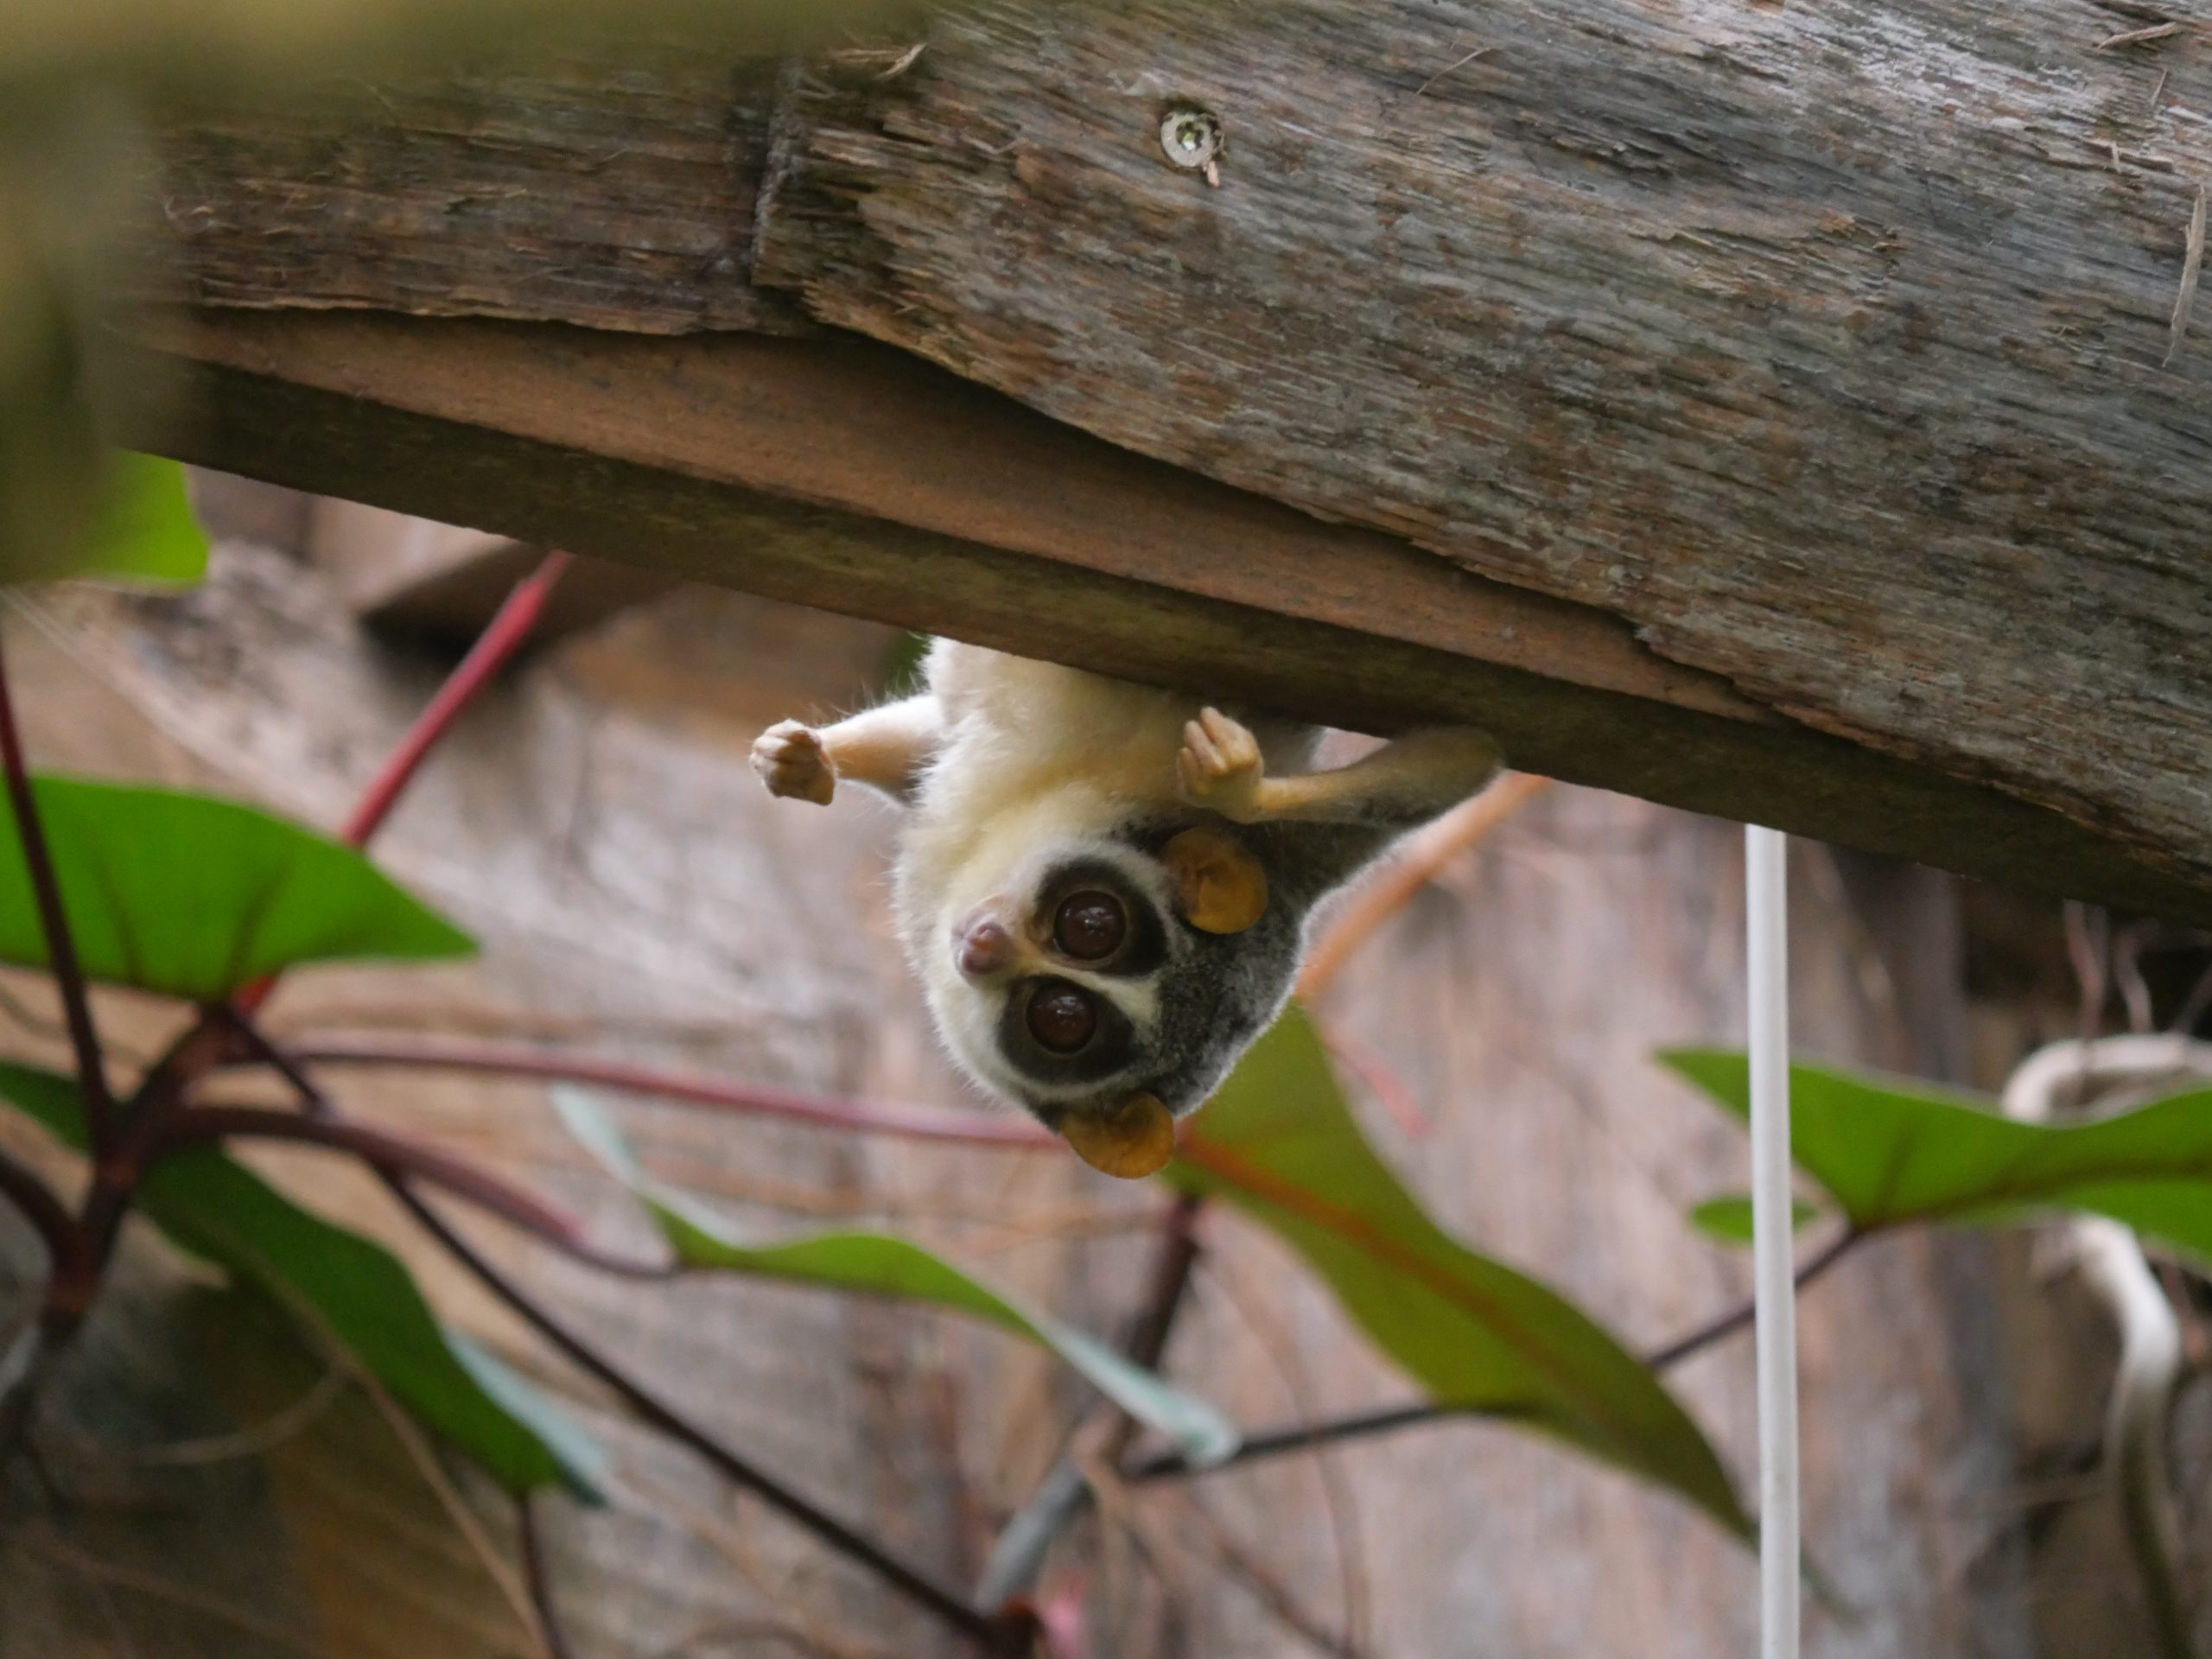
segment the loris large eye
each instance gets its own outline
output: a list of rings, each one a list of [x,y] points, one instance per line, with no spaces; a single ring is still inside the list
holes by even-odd
[[[1087,1045],[1096,1030],[1099,1018],[1096,1006],[1087,993],[1065,981],[1042,981],[1027,1005],[1026,1020],[1030,1035],[1046,1051],[1064,1055],[1075,1053]]]
[[[1076,893],[1062,902],[1055,915],[1052,943],[1060,952],[1072,960],[1088,962],[1106,958],[1120,947],[1127,935],[1127,919],[1122,903],[1110,894],[1098,890]]]

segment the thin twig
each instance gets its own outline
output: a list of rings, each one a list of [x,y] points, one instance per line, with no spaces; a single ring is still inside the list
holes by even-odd
[[[0,1150],[0,1198],[10,1202],[41,1239],[48,1255],[50,1270],[63,1266],[75,1252],[78,1236],[74,1219],[54,1192],[30,1168]]]
[[[0,661],[0,766],[4,766],[5,784],[17,827],[19,842],[47,946],[49,964],[63,1003],[90,1139],[97,1159],[111,1147],[116,1132],[114,1103],[106,1079],[99,1041],[90,1008],[88,987],[67,924],[51,854],[34,797],[4,666]]]
[[[2171,1033],[2184,1035],[2191,1034],[2196,1023],[2212,1006],[2212,965],[2209,965],[2183,999],[2167,1028]]]
[[[634,1261],[608,1253],[593,1243],[583,1221],[486,1168],[412,1139],[334,1116],[312,1118],[267,1109],[211,1104],[190,1107],[168,1120],[154,1145],[152,1157],[214,1141],[265,1140],[293,1141],[349,1154],[381,1174],[417,1179],[447,1191],[596,1269],[627,1277],[656,1279],[672,1276],[671,1263]]]
[[[537,1616],[541,1638],[550,1659],[574,1659],[574,1649],[569,1642],[554,1599],[553,1586],[548,1567],[538,1513],[539,1498],[525,1493],[516,1499],[517,1524],[525,1586]]]
[[[326,1368],[299,1398],[257,1422],[234,1431],[142,1446],[118,1447],[91,1440],[73,1444],[72,1453],[126,1467],[206,1467],[263,1457],[308,1430],[342,1396],[351,1380],[346,1372],[334,1366]]]
[[[766,1116],[832,1128],[961,1145],[1018,1150],[1065,1149],[1059,1139],[1030,1121],[976,1112],[887,1106],[746,1083],[695,1071],[659,1068],[521,1043],[435,1038],[407,1038],[378,1033],[302,1033],[287,1046],[301,1064],[312,1066],[353,1065],[455,1071],[575,1083],[725,1111]]]
[[[417,1197],[404,1180],[387,1175],[385,1183],[424,1230],[461,1266],[569,1359],[618,1394],[634,1415],[693,1450],[733,1483],[751,1492],[842,1554],[872,1572],[956,1630],[995,1651],[1006,1640],[1003,1626],[966,1604],[708,1433],[630,1376],[590,1343],[568,1327],[486,1260]]]
[[[1233,1467],[1280,1455],[1461,1416],[1491,1421],[1510,1421],[1535,1414],[1532,1411],[1499,1410],[1421,1401],[1245,1435],[1230,1457],[1198,1470],[1173,1449],[1153,1454],[1124,1471],[1124,1478],[1133,1484]],[[1751,1324],[1755,1310],[1748,1299],[1704,1322],[1651,1353],[1643,1363],[1654,1371],[1666,1371]],[[1826,1273],[1870,1234],[1848,1230],[1804,1262],[1796,1271],[1796,1283],[1802,1289]]]
[[[2179,22],[2168,22],[2159,24],[2112,35],[2097,41],[2094,49],[2107,50],[2120,47],[2149,43],[2169,37],[2180,32],[2184,26]]]
[[[1495,50],[1495,47],[1486,45],[1477,48],[1430,76],[1416,90],[1414,96],[1418,97],[1424,95],[1440,80],[1467,64]]]
[[[1338,1068],[1366,1090],[1403,1134],[1414,1140],[1426,1139],[1435,1126],[1410,1091],[1379,1056],[1331,1023],[1319,1027],[1322,1043]]]
[[[1385,923],[1459,856],[1545,791],[1551,780],[1529,774],[1507,773],[1478,795],[1456,807],[1405,839],[1392,859],[1351,896],[1344,909],[1311,949],[1299,979],[1298,995],[1307,1003],[1318,1001],[1334,982],[1344,963]]]
[[[1053,1543],[1084,1511],[1092,1496],[1076,1447],[1095,1448],[1103,1467],[1119,1461],[1135,1433],[1135,1421],[1116,1406],[1101,1406],[1070,1434],[1070,1449],[1055,1463],[1031,1497],[1001,1530],[976,1591],[980,1605],[1001,1609],[1030,1592]],[[1180,1197],[1164,1217],[1150,1291],[1123,1350],[1133,1363],[1147,1370],[1156,1370],[1186,1294],[1199,1250],[1196,1225],[1205,1205],[1201,1198]]]
[[[2205,251],[2207,231],[2207,186],[2199,183],[2187,233],[2183,269],[2170,326],[2171,343],[2161,366],[2171,365],[2180,351],[2184,338]]]
[[[1367,1647],[1370,1596],[1358,1510],[1334,1447],[1319,1447],[1313,1466],[1321,1488],[1340,1568],[1344,1618],[1343,1649],[1354,1652]],[[1319,1417],[1312,1385],[1294,1341],[1228,1263],[1217,1256],[1207,1264],[1211,1280],[1268,1360],[1300,1417],[1309,1422]]]
[[[1753,1303],[1748,1300],[1646,1356],[1645,1363],[1653,1371],[1665,1371],[1753,1322],[1755,1313]],[[1796,1269],[1792,1281],[1800,1292],[1821,1277],[1868,1236],[1858,1230],[1847,1228],[1824,1247],[1808,1256]]]
[[[298,1140],[353,1153],[380,1173],[420,1176],[480,1205],[544,1243],[599,1271],[637,1280],[675,1277],[680,1269],[671,1260],[646,1261],[612,1253],[594,1242],[583,1221],[512,1183],[486,1166],[417,1141],[345,1120],[293,1056],[274,1046],[249,1016],[226,1007],[216,1011],[250,1055],[273,1068],[310,1109],[306,1117],[261,1111],[242,1120],[238,1114],[249,1109],[205,1107],[191,1109],[168,1131],[173,1135],[209,1132],[211,1113],[228,1115],[212,1127],[212,1134]]]
[[[142,1573],[112,1562],[55,1538],[45,1528],[25,1525],[3,1535],[6,1542],[45,1557],[86,1576],[226,1625],[236,1632],[310,1656],[312,1659],[329,1659],[328,1650],[312,1640],[194,1587]]]
[[[378,1177],[397,1201],[446,1252],[565,1357],[618,1394],[634,1415],[691,1448],[724,1475],[901,1591],[957,1630],[995,1650],[1007,1640],[1007,1627],[966,1605],[714,1438],[632,1377],[591,1343],[572,1331],[476,1250],[415,1192],[408,1176],[379,1167]],[[296,1065],[289,1075],[312,1118],[327,1120],[333,1109],[309,1075]]]
[[[1230,1573],[1277,1622],[1319,1652],[1338,1659],[1359,1659],[1360,1647],[1351,1637],[1337,1635],[1298,1601],[1281,1579],[1240,1544],[1215,1515],[1200,1502],[1196,1492],[1186,1489],[1180,1495],[1215,1560]]]

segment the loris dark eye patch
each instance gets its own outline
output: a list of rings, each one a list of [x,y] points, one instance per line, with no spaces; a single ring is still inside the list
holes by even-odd
[[[1065,981],[1047,980],[1039,982],[1029,997],[1024,1020],[1031,1035],[1041,1047],[1056,1055],[1071,1055],[1082,1050],[1096,1034],[1099,1023],[1097,1004],[1090,994]]]
[[[1100,1083],[1117,1076],[1130,1065],[1138,1035],[1124,1012],[1098,989],[1049,975],[1014,984],[1001,1007],[996,1043],[1001,1056],[1016,1072],[1045,1084]]]
[[[1094,890],[1077,893],[1062,901],[1054,918],[1053,944],[1064,955],[1075,961],[1094,962],[1112,955],[1128,937],[1128,918],[1121,901],[1109,893]]]
[[[1064,960],[1116,978],[1147,975],[1159,969],[1167,956],[1167,935],[1157,905],[1109,860],[1083,856],[1054,868],[1036,891],[1032,912],[1041,943]]]

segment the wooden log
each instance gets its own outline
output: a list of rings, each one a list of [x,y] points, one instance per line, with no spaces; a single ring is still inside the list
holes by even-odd
[[[1714,677],[1656,656],[1617,618],[1450,568],[1390,537],[1332,524],[1085,437],[897,353],[848,342],[626,339],[595,331],[364,316],[235,315],[145,323],[149,374],[186,374],[204,417],[188,428],[149,427],[138,440],[195,461],[705,581],[1381,732],[1421,721],[1471,721],[1497,732],[1522,768],[2129,909],[2212,920],[2212,894],[2058,813],[1780,718]]]
[[[1618,613],[1665,656],[1707,668],[1805,722],[2049,803],[2183,869],[2212,869],[2212,623],[2202,550],[2212,510],[2212,350],[2172,334],[2193,207],[2212,172],[2206,29],[2101,48],[2131,11],[2037,0],[1995,11],[1942,0],[1835,8],[1599,0],[1434,4],[961,8],[932,19],[926,56],[895,82],[797,91],[761,229],[755,280],[793,286],[817,316],[912,349],[1115,442],[1338,519],[1395,532],[1465,568]],[[1218,188],[1163,158],[1162,116],[1199,109],[1223,125]]]
[[[1903,0],[1850,10],[1554,1],[1196,10],[984,4],[934,15],[902,35],[766,72],[649,52],[356,97],[314,118],[232,111],[176,136],[164,193],[172,279],[226,306],[371,305],[662,331],[785,327],[809,318],[874,335],[1127,448],[1391,540],[1397,569],[1464,632],[1513,588],[1590,606],[1644,662],[1693,666],[1703,695],[1844,740],[1810,771],[1732,753],[1725,765],[1774,776],[1684,780],[1702,766],[1666,719],[1645,754],[1640,708],[1608,724],[1501,714],[1530,766],[2029,883],[2193,916],[2212,873],[2212,622],[2198,548],[2212,499],[2212,368],[2174,321],[2192,205],[2212,166],[2200,29],[2106,46],[2133,16],[2035,0],[1992,17],[1949,0]],[[871,594],[817,566],[774,592],[1004,642],[1068,632],[1064,618],[883,574]],[[1082,635],[1060,647],[1162,678],[1218,677],[1224,646],[1179,583],[1147,581],[1151,646],[1094,645],[1102,599],[1081,591]],[[1395,687],[1393,718],[1432,717],[1470,700],[1343,640],[1301,694],[1347,724],[1372,723]],[[601,454],[579,434],[667,417],[637,382],[596,370],[559,442],[570,458]],[[326,476],[366,494],[435,491],[472,523],[509,510],[523,486],[388,479],[365,454]],[[1365,579],[1364,567],[1308,552],[1319,532],[1260,563],[1283,606]],[[1217,188],[1163,153],[1162,118],[1187,109],[1221,123]],[[717,378],[726,361],[701,344],[657,359],[663,377]],[[545,433],[548,415],[477,399],[474,424]],[[264,335],[253,348],[265,382],[320,383]],[[1493,577],[1478,611],[1454,617],[1442,582],[1460,570]],[[655,479],[625,472],[637,523],[671,511]],[[1906,808],[1882,779],[1910,775],[1963,788]],[[2004,793],[2082,825],[1970,807]],[[830,493],[867,515],[886,511],[855,474]],[[1172,532],[1152,550],[1179,571],[1205,553]],[[743,583],[755,570],[687,555],[693,572]],[[1256,690],[1286,677],[1264,660],[1228,668]],[[564,514],[543,511],[536,532],[580,545]],[[1372,630],[1393,645],[1434,616]],[[278,395],[231,377],[232,398]]]

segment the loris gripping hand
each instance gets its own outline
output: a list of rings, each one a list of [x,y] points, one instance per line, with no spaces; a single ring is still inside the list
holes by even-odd
[[[836,775],[819,733],[800,722],[786,720],[768,729],[753,744],[750,763],[772,795],[826,805],[833,799]]]
[[[1274,719],[1243,721],[1173,695],[941,640],[925,660],[926,692],[817,730],[792,721],[774,726],[753,745],[752,764],[772,794],[827,804],[842,778],[869,785],[909,804],[893,873],[897,928],[946,1050],[978,1085],[1027,1109],[1096,1168],[1127,1178],[1153,1173],[1173,1155],[1174,1121],[1197,1109],[1281,1007],[1299,967],[1306,919],[1315,902],[1410,829],[1476,791],[1497,769],[1496,747],[1480,733],[1449,728],[1415,732],[1340,770],[1313,770],[1318,728]]]

